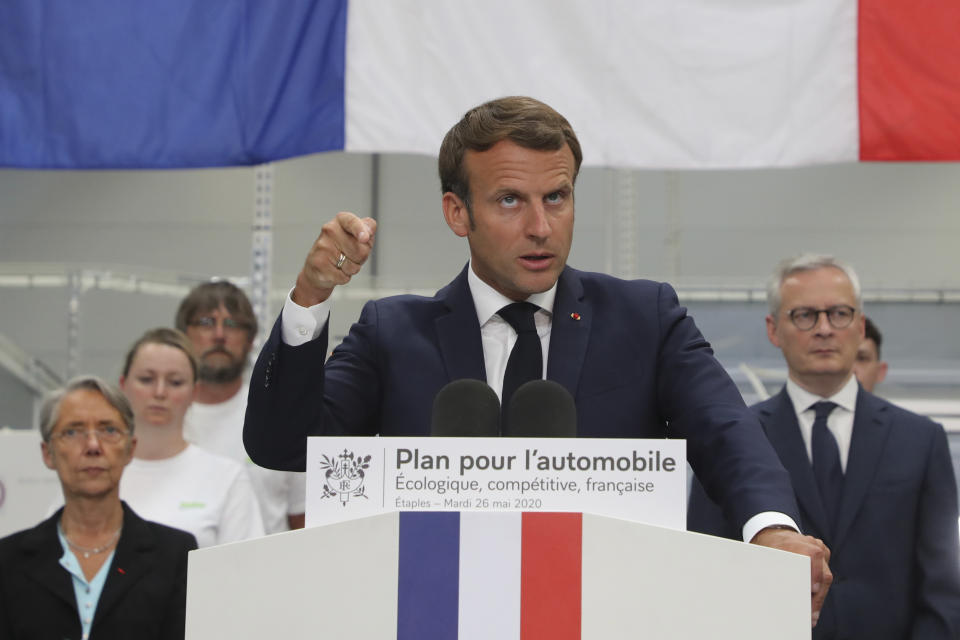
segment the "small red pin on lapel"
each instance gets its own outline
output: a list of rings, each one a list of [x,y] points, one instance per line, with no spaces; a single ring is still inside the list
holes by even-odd
[[[571,319],[575,321],[579,321],[581,318],[580,314],[573,311],[570,315]]]
[[[119,567],[118,566],[117,570],[119,574],[125,575],[126,573],[124,569]]]

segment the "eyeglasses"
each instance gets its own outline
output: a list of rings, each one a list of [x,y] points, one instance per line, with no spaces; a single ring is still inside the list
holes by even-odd
[[[113,444],[118,442],[128,435],[127,431],[114,425],[99,425],[91,429],[68,427],[51,437],[72,445],[78,445],[85,444],[88,440],[91,433],[96,437],[99,442]]]
[[[218,319],[212,316],[202,316],[187,324],[190,326],[199,328],[205,331],[212,331],[217,327]],[[229,317],[227,317],[220,320],[224,330],[237,331],[241,330],[245,331],[249,330],[249,326],[245,323],[239,322]]]
[[[821,312],[826,314],[830,325],[835,329],[844,329],[851,325],[855,316],[856,309],[848,305],[837,305],[824,309],[818,309],[810,307],[798,307],[788,312],[789,317],[795,327],[803,331],[811,330],[818,324]]]

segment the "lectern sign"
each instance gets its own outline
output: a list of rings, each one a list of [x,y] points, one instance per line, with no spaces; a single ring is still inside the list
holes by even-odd
[[[413,438],[317,437],[308,438],[306,522],[309,527],[394,511],[520,511],[587,512],[683,530],[685,526],[686,458],[685,441],[656,439]]]

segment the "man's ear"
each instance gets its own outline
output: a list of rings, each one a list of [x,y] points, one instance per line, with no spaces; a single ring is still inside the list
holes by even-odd
[[[779,340],[776,334],[776,321],[772,315],[767,315],[765,319],[768,339],[775,347],[780,348]]]
[[[466,204],[461,198],[452,192],[445,192],[442,198],[442,206],[444,217],[448,225],[455,234],[460,237],[466,237],[471,229],[470,218]]]
[[[883,382],[887,374],[888,370],[888,363],[882,360],[879,364],[875,385]]]

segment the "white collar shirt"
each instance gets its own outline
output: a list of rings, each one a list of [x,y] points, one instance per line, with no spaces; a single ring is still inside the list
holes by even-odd
[[[858,386],[855,376],[851,375],[845,385],[835,394],[826,398],[814,394],[804,389],[791,379],[786,382],[786,390],[794,408],[808,457],[812,462],[812,429],[816,411],[811,406],[820,401],[829,401],[839,405],[832,410],[827,419],[827,426],[836,440],[838,445],[842,470],[846,471],[853,428]]]
[[[516,331],[496,313],[503,307],[514,302],[494,289],[478,277],[473,270],[471,262],[468,272],[468,283],[477,313],[481,331],[481,336],[487,382],[501,400],[504,375],[510,353],[517,339]],[[543,357],[543,378],[546,372],[552,323],[552,311],[556,294],[556,284],[545,292],[532,294],[526,301],[539,307],[534,316],[537,332],[540,339]]]

